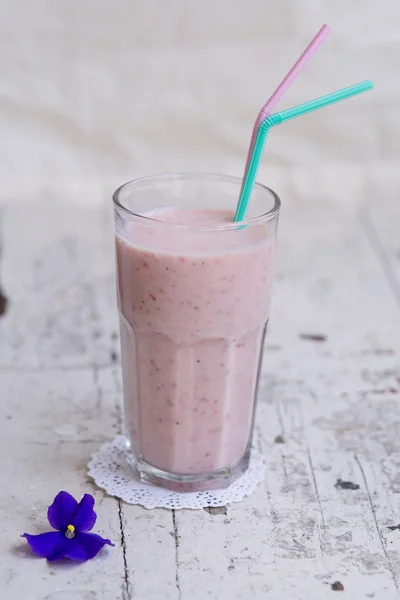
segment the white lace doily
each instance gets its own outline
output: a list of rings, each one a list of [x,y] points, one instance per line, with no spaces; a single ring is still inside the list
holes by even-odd
[[[245,497],[251,494],[263,479],[265,468],[264,458],[257,449],[253,448],[249,467],[245,473],[227,488],[218,490],[182,493],[176,492],[141,482],[128,463],[126,445],[124,436],[119,435],[113,441],[106,443],[92,456],[88,466],[89,475],[93,478],[97,486],[103,489],[110,495],[115,496],[130,504],[139,504],[148,509],[159,508],[179,509],[186,508],[197,509],[205,507],[213,507],[222,506],[228,503],[241,501]]]

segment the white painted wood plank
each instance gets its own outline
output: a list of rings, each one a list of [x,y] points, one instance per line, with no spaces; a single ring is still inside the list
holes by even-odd
[[[400,367],[399,346],[397,342],[394,365],[392,369],[387,371],[377,370],[373,373],[374,382],[380,388],[381,396],[386,389],[386,409],[390,411],[393,417],[388,434],[384,435],[382,430],[381,440],[384,444],[386,453],[381,462],[381,469],[370,468],[367,477],[374,492],[372,500],[377,518],[382,520],[386,524],[382,529],[382,539],[390,556],[393,551],[393,546],[398,544],[398,539],[400,532],[400,523],[398,495],[400,491],[400,464],[398,450],[399,427],[397,425],[398,397],[392,395],[392,402],[387,402],[391,392],[400,387]],[[381,194],[376,182],[371,181],[370,202],[364,205],[359,212],[359,217],[365,233],[373,248],[400,310],[400,208],[398,200],[398,192],[395,185],[381,202]],[[391,519],[387,519],[386,505],[392,507],[395,516]],[[399,576],[400,569],[396,561],[395,566],[397,576]],[[390,347],[385,352],[393,352]]]
[[[126,550],[126,557],[129,582],[129,600],[139,598],[155,600],[180,600],[179,590],[176,581],[176,565],[174,532],[171,511],[160,509],[150,511],[139,506],[133,506],[122,503],[123,519]]]

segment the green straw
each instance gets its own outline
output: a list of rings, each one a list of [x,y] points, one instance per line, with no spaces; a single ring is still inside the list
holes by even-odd
[[[272,127],[279,124],[302,115],[324,107],[372,89],[374,85],[370,79],[313,100],[284,111],[273,114],[266,118],[259,126],[256,138],[246,174],[244,178],[237,208],[233,222],[243,221],[246,213],[248,204],[255,181],[266,140],[269,132]]]

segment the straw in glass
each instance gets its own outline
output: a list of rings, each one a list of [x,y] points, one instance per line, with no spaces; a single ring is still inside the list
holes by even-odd
[[[259,113],[254,125],[250,144],[246,162],[245,173],[246,173],[259,126],[263,122],[267,116],[271,115],[272,110],[294,81],[308,61],[318,48],[326,36],[330,31],[330,27],[325,23],[290,70],[262,108]]]
[[[243,221],[245,216],[249,200],[254,184],[268,133],[272,127],[291,119],[346,99],[374,88],[371,79],[343,89],[299,105],[287,110],[268,116],[259,127],[247,171],[244,178],[237,208],[233,222]]]

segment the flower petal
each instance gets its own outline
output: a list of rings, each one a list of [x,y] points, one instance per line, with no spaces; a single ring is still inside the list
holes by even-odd
[[[75,528],[77,532],[86,532],[91,530],[96,522],[97,516],[93,509],[95,501],[93,497],[89,494],[85,494],[81,500],[79,504],[76,512],[72,519],[71,523]]]
[[[48,532],[37,535],[24,534],[20,537],[25,537],[33,552],[43,558],[50,560],[56,560],[64,557],[65,543],[67,540],[63,534],[59,532]]]
[[[54,499],[53,504],[48,508],[48,512],[47,514],[50,525],[55,529],[63,532],[71,522],[72,519],[78,508],[78,503],[71,495],[64,491],[61,491]]]
[[[109,539],[103,539],[100,535],[88,533],[81,533],[76,535],[76,537],[69,541],[65,549],[65,557],[78,561],[85,561],[94,557],[95,557],[105,544],[112,546],[114,546]]]

